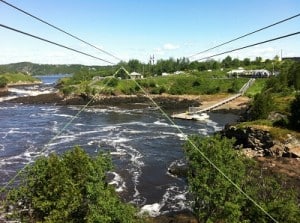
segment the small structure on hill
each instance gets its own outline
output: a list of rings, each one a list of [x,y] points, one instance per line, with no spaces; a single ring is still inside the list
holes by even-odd
[[[131,79],[143,79],[143,75],[139,73],[135,72],[130,73],[129,75]]]
[[[269,77],[273,74],[271,72],[265,69],[247,70],[243,69],[245,68],[240,67],[240,68],[232,70],[226,73],[231,77],[243,77],[256,78],[260,78]]]

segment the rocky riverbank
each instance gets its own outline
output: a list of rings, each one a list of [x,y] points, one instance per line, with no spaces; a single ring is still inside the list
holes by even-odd
[[[45,104],[68,105],[85,105],[92,99],[83,95],[75,95],[66,97],[59,93],[51,93],[49,94],[43,94],[35,96],[21,97],[10,100],[10,102],[16,103],[31,104]],[[148,97],[141,95],[122,95],[118,96],[98,96],[94,97],[89,105],[117,106],[123,107],[124,106],[138,106],[136,105],[145,106],[155,106],[149,99]],[[190,106],[200,106],[200,101],[196,98],[186,97],[182,96],[162,95],[155,95],[151,96],[155,101],[158,105],[165,109],[186,109]]]
[[[7,87],[3,87],[1,88],[0,89],[0,97],[6,96],[10,93],[9,92]]]
[[[227,125],[223,131],[221,131],[221,135],[228,138],[235,138],[236,140],[235,145],[236,149],[239,149],[249,157],[279,157],[296,158],[300,158],[300,141],[297,137],[292,134],[286,134],[283,139],[280,140],[273,137],[268,130],[264,130],[259,128],[251,127],[239,128],[233,125]]]
[[[249,127],[239,128],[233,125],[229,125],[220,133],[225,137],[232,138],[236,138],[235,149],[238,149],[250,157],[258,161],[264,171],[269,171],[275,174],[281,173],[287,176],[292,185],[298,185],[300,192],[300,140],[292,134],[287,134],[283,140],[277,140],[273,138],[268,129]],[[159,95],[152,95],[151,98],[164,109],[170,109],[185,110],[190,106],[199,106],[202,104],[214,103],[214,96],[187,96]],[[11,101],[15,103],[34,104],[78,105],[84,105],[91,99],[83,95],[76,95],[65,97],[59,93],[53,93],[34,96],[17,98]],[[96,96],[89,105],[110,106],[124,106],[128,107],[141,106],[154,106],[151,102],[148,97],[142,95],[136,96],[121,95],[117,96]],[[159,223],[164,222],[168,223],[173,222],[197,222],[192,213],[172,213],[172,215],[167,215],[159,216],[150,220],[149,222],[155,222]],[[228,104],[217,109],[218,111],[227,112],[232,112],[239,114],[246,110],[250,98],[242,97]],[[180,161],[169,168],[170,173],[184,178],[187,170],[187,166],[184,161]]]

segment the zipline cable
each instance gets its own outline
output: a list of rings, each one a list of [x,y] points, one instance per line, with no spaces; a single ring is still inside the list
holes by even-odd
[[[220,168],[203,153],[190,138],[186,136],[186,135],[180,128],[170,117],[155,101],[145,90],[135,79],[132,79],[135,83],[142,91],[146,96],[159,110],[166,118],[179,133],[183,135],[184,139],[187,140],[194,149],[199,152],[200,155],[215,169],[230,183],[243,195],[258,208],[272,220],[273,222],[278,223],[278,221],[270,214],[259,204],[252,198],[242,189],[225,174]],[[129,75],[128,71],[124,68],[123,68],[128,75]]]
[[[198,53],[192,55],[187,58],[190,58],[206,52],[210,51],[210,50],[218,48],[227,44],[243,38],[251,35],[266,29],[270,28],[274,26],[290,20],[300,16],[300,13],[297,14],[288,18],[284,19],[272,24],[259,29],[249,33],[243,35],[233,39],[217,45],[217,46],[212,47],[208,49],[202,51]]]
[[[296,35],[298,35],[300,34],[300,30],[299,32],[297,32],[289,34],[282,36],[267,40],[252,44],[238,48],[230,50],[220,53],[198,59],[197,59],[193,61],[198,61],[205,60],[218,56],[225,54],[226,54],[237,51],[251,47],[263,44],[274,41],[281,39],[282,39]]]
[[[0,27],[2,27],[21,34],[29,36],[33,38],[38,39],[45,42],[61,47],[77,53],[82,54],[89,57],[108,63],[112,65],[115,65],[115,63],[109,61],[92,55],[75,49],[69,47],[52,41],[46,39],[29,33],[13,28],[2,24],[0,24]]]
[[[46,21],[45,20],[38,17],[16,6],[11,4],[6,1],[2,0],[0,0],[3,3],[25,14],[47,25],[75,39],[88,45],[89,46],[94,48],[120,61],[122,60],[111,53],[100,48],[78,37],[64,30],[63,29],[56,26]]]
[[[273,221],[277,223],[276,219],[275,219],[247,194],[236,184],[220,169],[192,142],[174,122],[163,110],[154,100],[140,85],[137,81],[133,79],[137,85],[144,93],[149,99],[153,103],[181,134],[183,134],[188,141],[200,154],[204,159],[226,179],[241,193],[248,199],[264,213]],[[60,47],[65,48],[84,55],[112,64],[111,62],[102,59],[89,54],[83,52],[54,42],[19,30],[0,24],[1,27],[6,28],[37,39],[56,45]],[[46,149],[47,146],[61,134],[86,107],[91,103],[94,98],[94,95],[89,102],[64,126],[60,132],[45,145],[42,151]],[[295,35],[300,34],[300,32],[294,33],[268,40],[242,47],[229,51],[224,52],[223,54],[243,49],[276,40],[289,37]],[[14,181],[26,167],[27,165],[17,173],[5,186],[1,188],[0,192],[3,192],[8,186],[14,182]],[[222,54],[217,54],[207,58],[209,58]],[[123,68],[126,72],[129,76],[129,72],[124,68]]]

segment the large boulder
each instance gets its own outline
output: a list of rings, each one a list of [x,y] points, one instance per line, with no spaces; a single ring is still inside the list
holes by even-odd
[[[188,175],[188,165],[186,160],[185,159],[181,159],[173,162],[171,164],[168,168],[168,172],[172,175],[177,176],[175,177],[179,177],[186,178]]]

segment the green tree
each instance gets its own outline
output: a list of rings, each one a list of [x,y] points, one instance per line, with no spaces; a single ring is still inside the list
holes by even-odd
[[[253,62],[256,66],[260,66],[262,62],[262,57],[256,57],[254,62]]]
[[[300,131],[300,94],[297,94],[295,100],[291,103],[290,110],[289,122],[292,128],[294,128],[296,130]]]
[[[241,63],[239,59],[238,58],[234,58],[232,61],[232,66],[236,68],[238,68],[239,67]]]
[[[224,68],[230,68],[232,64],[232,58],[229,56],[226,57],[226,58],[222,60],[222,64]]]
[[[214,168],[211,163],[215,165],[233,181],[240,186],[245,175],[245,166],[242,161],[242,157],[238,156],[235,150],[232,149],[233,144],[233,140],[225,139],[221,140],[220,136],[202,138],[197,136],[190,137],[192,143],[186,142],[185,149],[189,165],[188,181],[190,190],[194,198],[194,205],[193,209],[200,222],[240,222],[241,210],[244,202],[241,194],[237,190],[229,181],[225,179],[223,175]],[[208,157],[211,162],[210,164],[201,154],[201,153]],[[199,150],[195,149],[194,144]]]
[[[293,86],[296,90],[300,90],[300,62],[296,62],[294,63],[293,63],[291,67],[289,69],[288,74],[288,78],[289,86]]]
[[[265,213],[260,209],[262,208],[278,222],[284,222],[295,223],[300,221],[300,214],[297,197],[296,193],[286,186],[282,178],[275,176],[263,174],[263,170],[254,161],[247,158],[233,149],[235,141],[215,135],[215,136],[205,138],[193,135],[185,145],[185,150],[189,166],[188,181],[190,191],[194,200],[193,210],[199,221],[200,222],[248,222],[272,222],[274,221]],[[230,182],[226,179],[224,175],[237,185],[249,196],[256,202],[256,204],[247,198]],[[216,167],[223,172],[217,171]],[[255,205],[258,204],[261,208]]]
[[[247,166],[247,176],[245,176],[244,187],[244,191],[251,197],[255,200],[257,204],[261,207],[274,219],[278,222],[295,223],[300,222],[300,211],[298,205],[298,201],[296,191],[291,189],[287,186],[286,181],[283,176],[268,173],[263,169],[261,169],[253,163]],[[247,199],[245,204],[242,210],[243,214],[243,219],[252,222],[274,222],[270,217],[254,204],[254,203]]]
[[[107,155],[101,154],[94,158],[89,157],[80,147],[75,147],[74,150],[68,151],[60,157],[55,154],[51,154],[48,158],[44,157],[39,159],[32,165],[27,167],[23,175],[21,185],[9,194],[9,203],[16,208],[16,213],[23,216],[23,221],[36,222],[103,222],[135,222],[135,209],[130,205],[122,203],[112,187],[106,182],[106,174],[112,167],[111,162]]]
[[[142,70],[143,65],[142,65],[140,61],[136,59],[132,59],[130,60],[129,60],[127,65],[129,69],[129,72],[141,72]]]
[[[271,111],[273,110],[274,106],[274,101],[272,95],[269,91],[266,91],[256,95],[253,102],[251,107],[249,116],[250,120],[267,119]]]
[[[249,66],[251,63],[250,58],[244,58],[243,62],[243,66]]]

